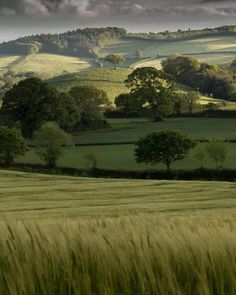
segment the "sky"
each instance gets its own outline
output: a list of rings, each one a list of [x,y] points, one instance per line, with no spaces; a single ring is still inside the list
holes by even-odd
[[[236,1],[228,0],[27,0],[0,0],[0,41],[4,41],[11,40],[17,37],[36,33],[47,32],[63,32],[71,29],[87,27],[116,26],[125,27],[128,31],[137,32],[157,32],[165,30],[175,30],[180,29],[214,27],[227,24],[236,24]]]

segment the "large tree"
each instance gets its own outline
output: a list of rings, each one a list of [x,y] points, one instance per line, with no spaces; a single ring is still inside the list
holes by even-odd
[[[51,121],[57,121],[59,125],[67,130],[70,129],[80,121],[80,111],[73,98],[65,93],[59,94],[57,90],[51,87],[46,83],[37,78],[30,78],[25,80],[21,81],[6,93],[3,98],[2,109],[1,109],[3,117],[7,120],[8,123],[19,124],[23,134],[26,137],[31,137],[35,131],[39,129],[44,122]]]
[[[21,156],[25,154],[27,150],[27,145],[19,130],[15,128],[9,128],[5,126],[0,126],[0,163],[5,166],[8,167],[13,164],[14,160],[19,156]]]
[[[34,142],[36,145],[36,152],[40,158],[44,161],[49,168],[55,168],[59,159],[64,156],[65,152],[65,147],[66,145],[70,145],[72,144],[72,140],[71,136],[63,131],[56,123],[52,122],[47,122],[41,126],[40,130],[37,131],[34,136]]]
[[[90,128],[95,128],[104,125],[104,120],[103,111],[104,107],[108,106],[110,103],[106,93],[102,90],[92,86],[76,86],[70,90],[70,94],[75,100],[80,110],[81,114],[81,121],[82,125],[83,125]]]
[[[183,160],[187,155],[191,149],[195,146],[195,142],[194,142],[187,136],[178,131],[174,130],[170,130],[166,129],[168,130],[163,130],[159,132],[155,132],[148,135],[136,142],[135,156],[137,163],[149,163],[153,165],[160,163],[165,164],[169,173],[170,167],[174,161]]]
[[[173,80],[166,74],[164,72],[152,67],[143,67],[135,70],[129,75],[125,82],[127,87],[131,90],[131,93],[138,102],[140,104],[150,107],[152,114],[153,120],[159,120],[170,113],[173,109],[173,104],[172,97],[175,89]]]

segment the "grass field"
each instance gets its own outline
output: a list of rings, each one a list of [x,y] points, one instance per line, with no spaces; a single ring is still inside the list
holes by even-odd
[[[33,73],[40,78],[45,79],[60,75],[64,73],[68,73],[75,72],[89,68],[91,65],[91,60],[82,60],[76,57],[63,56],[50,54],[36,54],[34,55],[30,55],[25,57],[15,56],[0,56],[0,72],[9,71],[9,70],[18,74],[23,74],[29,72]]]
[[[236,201],[235,196],[236,184],[223,182],[192,182],[89,179],[0,171],[0,210],[1,214],[0,227],[0,295],[66,295],[161,295],[165,294],[176,295],[234,295],[236,288],[236,265],[235,261],[236,249]]]
[[[94,86],[105,91],[111,101],[114,101],[114,98],[120,94],[128,91],[124,85],[124,81],[127,77],[131,71],[130,69],[116,69],[118,70],[110,69],[89,69],[91,70],[82,71],[78,73],[74,74],[60,76],[52,79],[48,80],[49,84],[54,87],[61,91],[69,91],[72,87],[82,85],[89,85]]]
[[[159,53],[159,55],[164,56],[173,54],[178,53],[186,54],[203,53],[211,53],[219,54],[219,52],[225,52],[226,56],[234,53],[236,53],[236,36],[222,36],[218,37],[213,37],[201,38],[192,40],[176,41],[171,42],[159,41],[135,40],[136,39],[119,40],[115,43],[106,46],[100,53],[103,56],[110,53],[116,52],[124,55],[127,57],[131,58],[135,57],[135,53],[137,49],[142,50],[145,58],[156,57]]]
[[[148,133],[160,130],[164,128],[178,129],[196,140],[208,140],[216,138],[222,140],[236,140],[236,119],[223,119],[201,118],[176,118],[174,119],[167,119],[162,122],[151,122],[146,119],[110,119],[111,128],[87,132],[82,132],[74,137],[74,142],[78,144],[101,144],[98,146],[87,146],[68,148],[65,157],[59,161],[59,165],[63,166],[85,168],[86,164],[85,156],[91,153],[95,155],[98,161],[98,167],[102,168],[117,169],[143,170],[156,168],[161,169],[166,169],[163,165],[154,166],[143,164],[137,164],[134,158],[134,144],[124,144],[120,145],[115,143],[125,143],[137,141],[140,137],[144,136]],[[180,161],[173,164],[173,169],[197,169],[200,165],[194,157],[192,152],[184,161]],[[228,157],[224,167],[236,169],[236,143],[228,143]],[[41,163],[40,159],[35,155],[34,150],[30,150],[25,157],[18,158],[18,162]],[[206,167],[215,168],[215,164],[210,160],[206,160]],[[114,145],[102,145],[102,144],[114,143]]]

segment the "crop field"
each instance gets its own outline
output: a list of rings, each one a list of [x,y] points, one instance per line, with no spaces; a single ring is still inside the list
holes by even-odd
[[[1,213],[0,228],[0,243],[1,247],[0,258],[0,295],[42,295],[62,295],[66,294],[77,295],[161,295],[165,294],[188,295],[209,295],[213,294],[226,295],[235,294],[236,284],[235,278],[236,272],[235,256],[236,252],[236,201],[235,196],[236,184],[224,182],[188,182],[136,180],[109,180],[80,178],[0,171],[0,209]]]
[[[99,218],[128,216],[144,214],[157,215],[160,217],[174,217],[207,216],[210,218],[215,213],[222,217],[236,218],[236,184],[224,182],[204,182],[198,181],[192,182],[176,181],[132,180],[97,179],[47,175],[5,171],[0,171],[0,204],[1,220],[4,218],[12,218],[20,220],[34,220],[73,218]]]
[[[222,140],[236,140],[236,119],[223,119],[201,118],[177,118],[173,119],[167,119],[162,122],[151,122],[147,119],[110,119],[109,122],[112,128],[87,132],[83,132],[74,136],[74,143],[86,145],[67,149],[65,157],[59,161],[59,165],[62,166],[80,168],[86,168],[87,161],[83,158],[89,154],[94,154],[98,162],[98,167],[102,168],[117,169],[142,170],[155,168],[162,169],[166,168],[162,165],[153,166],[144,164],[137,164],[134,157],[134,150],[135,146],[132,143],[148,133],[157,131],[166,128],[176,129],[180,130],[191,137],[196,140],[208,140],[216,138]],[[173,169],[196,169],[200,166],[199,162],[194,158],[194,150],[184,161],[180,161],[173,164]],[[231,168],[236,168],[236,143],[228,143],[228,156],[224,167]],[[35,153],[33,148],[25,156],[18,159],[19,162],[30,163],[42,163]],[[215,163],[207,159],[205,165],[209,168],[215,168]]]

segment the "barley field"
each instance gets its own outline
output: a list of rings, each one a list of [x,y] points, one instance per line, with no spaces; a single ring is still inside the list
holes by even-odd
[[[192,182],[90,179],[60,176],[54,176],[6,171],[0,171],[0,249],[0,295],[9,295],[122,295],[234,295],[236,288],[236,183]]]

